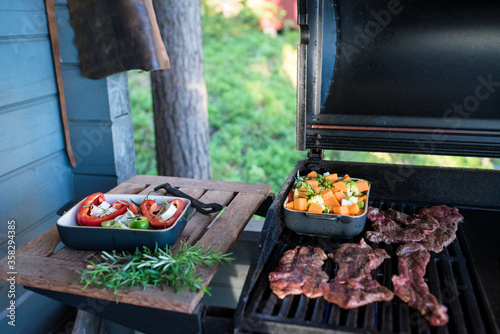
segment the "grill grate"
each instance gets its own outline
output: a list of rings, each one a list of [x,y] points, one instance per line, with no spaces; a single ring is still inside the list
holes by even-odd
[[[322,248],[327,253],[333,253],[341,243],[350,242],[358,243],[365,232],[355,238],[340,240],[331,238],[304,236],[285,230],[273,251],[254,287],[250,292],[244,314],[243,331],[262,332],[300,331],[301,333],[316,332],[320,330],[359,333],[407,333],[411,334],[434,333],[487,333],[485,315],[481,310],[477,297],[478,293],[469,274],[469,262],[464,254],[468,247],[460,225],[455,241],[438,255],[431,252],[431,259],[427,267],[425,279],[432,294],[447,307],[450,320],[447,325],[439,327],[431,327],[419,311],[410,307],[396,296],[391,302],[378,302],[350,310],[345,310],[321,298],[310,299],[302,295],[294,296],[290,295],[281,300],[270,290],[267,276],[276,266],[283,252],[298,245],[308,245]],[[382,243],[372,243],[366,240],[371,247],[385,249],[391,258],[384,261],[382,265],[374,271],[374,278],[381,284],[393,290],[391,279],[393,275],[398,274],[396,250],[399,245],[389,245]],[[382,209],[392,208],[410,214],[415,212],[416,208],[410,205],[380,202],[375,204]],[[337,269],[336,265],[330,258],[326,260],[324,269],[330,277],[334,277]]]

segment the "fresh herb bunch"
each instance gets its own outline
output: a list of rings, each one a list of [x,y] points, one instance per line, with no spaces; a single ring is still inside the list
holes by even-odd
[[[219,248],[213,251],[209,248],[205,249],[202,245],[188,245],[182,242],[178,249],[172,250],[167,247],[163,249],[156,246],[154,250],[144,247],[142,252],[138,249],[133,253],[123,251],[110,253],[103,251],[101,255],[102,259],[94,255],[94,261],[90,260],[86,261],[89,265],[82,272],[79,282],[84,284],[83,290],[91,284],[101,285],[105,289],[112,289],[118,303],[117,291],[142,285],[145,290],[147,286],[161,287],[169,286],[174,288],[176,292],[186,288],[192,291],[201,290],[202,294],[206,293],[210,294],[208,287],[203,285],[202,277],[196,274],[196,266],[201,265],[213,266],[224,261],[229,263],[235,259],[230,257],[231,253],[222,254]]]

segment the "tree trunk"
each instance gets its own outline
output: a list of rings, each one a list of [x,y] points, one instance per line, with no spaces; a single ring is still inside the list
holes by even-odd
[[[203,75],[203,59],[200,4],[200,0],[153,0],[154,7],[160,31],[170,59],[171,69],[151,72],[151,79],[158,174],[161,175],[208,179],[212,177],[209,150],[208,120],[206,87]]]

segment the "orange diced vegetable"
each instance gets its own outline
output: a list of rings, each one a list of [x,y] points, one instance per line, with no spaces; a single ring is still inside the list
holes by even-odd
[[[327,199],[334,196],[332,191],[329,189],[324,189],[321,193],[322,196],[324,200],[328,200]]]
[[[319,182],[316,180],[307,180],[306,183],[308,183],[311,187],[315,188],[313,187],[317,187],[319,186]]]
[[[319,204],[312,202],[310,206],[309,207],[308,212],[317,213],[322,213],[323,209]]]
[[[364,192],[369,190],[369,186],[367,181],[363,180],[360,180],[356,182],[357,188],[358,188],[358,192]]]
[[[365,195],[358,197],[358,203],[361,202],[365,201],[367,200],[367,196]]]
[[[292,210],[294,210],[294,201],[290,201],[292,202],[288,202],[286,205],[286,208]]]
[[[321,188],[319,187],[314,187],[314,189],[316,193],[316,194],[320,194],[321,192]]]
[[[314,171],[310,172],[307,176],[307,178],[312,179],[318,178],[316,177],[318,176],[317,172]]]
[[[302,198],[307,198],[307,190],[304,188],[300,188],[298,192],[299,193],[299,197]]]
[[[342,199],[346,198],[346,194],[344,192],[340,191],[334,193],[334,196],[340,204],[341,200],[342,202]]]
[[[351,180],[350,176],[347,174],[346,174],[338,181],[347,181]]]
[[[330,174],[324,178],[326,179],[324,180],[331,180],[329,181],[333,183],[337,181],[338,177],[337,173],[333,173],[335,174]]]
[[[346,205],[342,206],[336,207],[333,208],[333,212],[336,214],[345,215],[349,215],[349,211],[348,206],[344,206]]]
[[[298,198],[294,200],[294,209],[300,211],[307,211],[307,199],[305,198]]]
[[[334,196],[332,196],[330,197],[324,201],[325,205],[331,210],[329,211],[333,211],[333,207],[337,207],[341,205],[340,204]]]
[[[352,215],[356,215],[359,211],[360,210],[358,204],[356,203],[354,203],[348,206],[349,214]]]
[[[339,181],[339,182],[334,183],[333,186],[343,192],[347,192],[347,189],[344,183]]]

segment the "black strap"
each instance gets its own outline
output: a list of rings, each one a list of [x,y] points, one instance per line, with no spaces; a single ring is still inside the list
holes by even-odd
[[[199,212],[205,214],[214,213],[222,210],[222,205],[215,203],[205,204],[194,198],[177,189],[173,187],[168,183],[163,184],[158,186],[154,188],[154,191],[158,191],[159,189],[163,189],[167,192],[175,196],[186,198],[190,200],[193,207]],[[212,208],[209,210],[203,209],[205,208]]]

